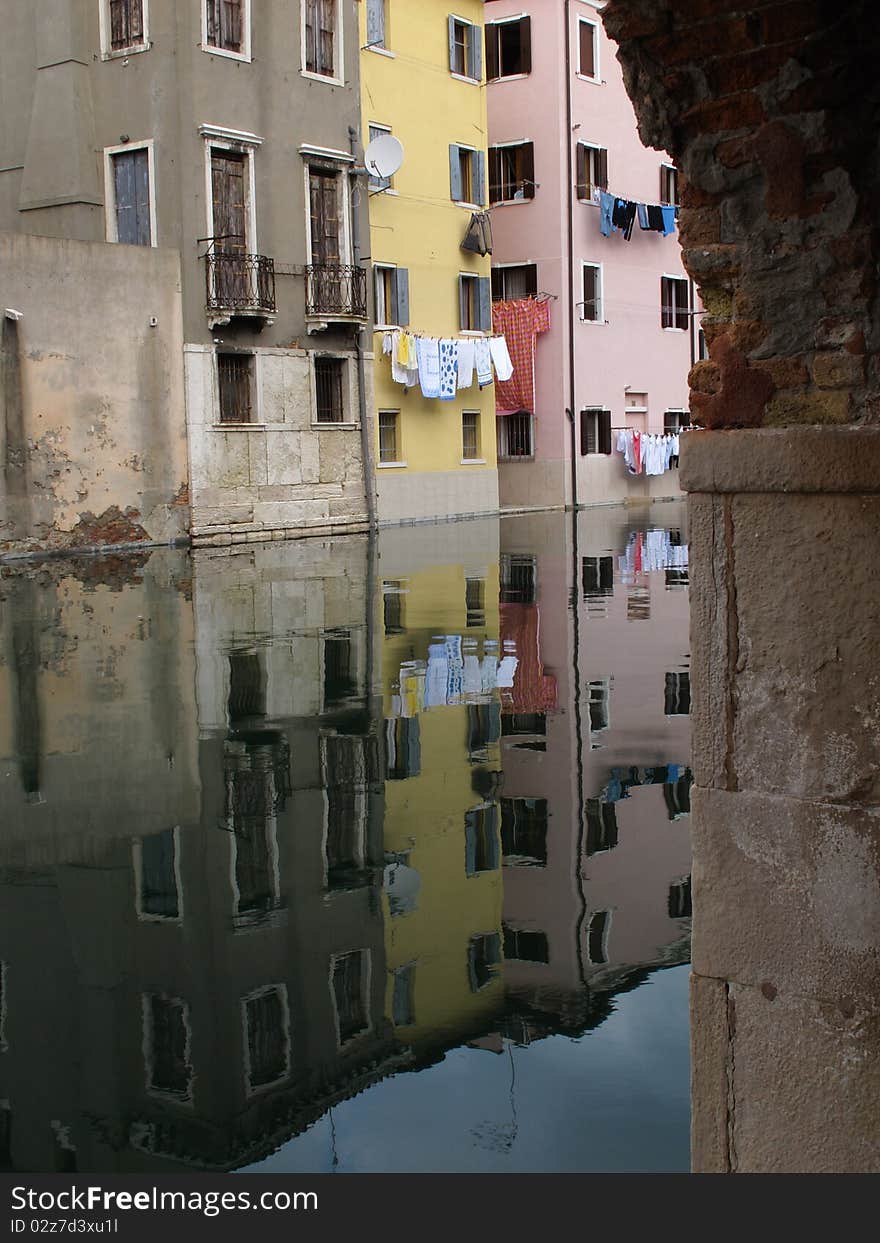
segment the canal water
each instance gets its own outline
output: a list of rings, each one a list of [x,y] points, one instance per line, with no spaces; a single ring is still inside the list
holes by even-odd
[[[36,564],[0,572],[0,1168],[48,1172],[685,1171],[688,1167],[688,982],[690,941],[688,560],[684,505],[666,504],[385,529],[374,544],[356,537]]]

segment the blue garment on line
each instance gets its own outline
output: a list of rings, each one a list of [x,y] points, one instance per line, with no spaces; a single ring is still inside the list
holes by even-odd
[[[675,206],[661,206],[664,227],[661,235],[666,236],[675,232]]]
[[[603,236],[609,236],[612,230],[612,216],[616,197],[604,190],[600,190],[600,231]]]

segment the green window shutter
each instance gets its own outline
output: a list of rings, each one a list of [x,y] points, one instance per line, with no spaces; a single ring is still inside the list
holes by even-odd
[[[409,281],[408,270],[404,268],[396,268],[394,275],[394,323],[399,326],[407,326],[410,320],[409,301]]]
[[[458,144],[450,144],[449,148],[450,170],[450,195],[452,200],[457,202],[462,201],[462,187],[459,148]]]

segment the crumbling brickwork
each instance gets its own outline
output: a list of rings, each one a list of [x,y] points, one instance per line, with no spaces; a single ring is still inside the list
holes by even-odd
[[[829,5],[804,0],[608,0],[605,27],[620,44],[619,55],[645,143],[672,152],[685,178],[680,220],[685,266],[698,284],[706,311],[703,320],[711,361],[698,363],[691,374],[693,414],[706,428],[831,423],[880,423],[880,317],[878,313],[877,263],[880,258],[880,74],[880,22],[872,0]]]

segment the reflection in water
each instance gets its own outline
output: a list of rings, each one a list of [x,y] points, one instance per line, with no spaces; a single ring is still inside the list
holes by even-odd
[[[360,538],[188,555],[168,552],[85,572],[69,562],[7,574],[0,582],[0,775],[4,813],[0,854],[0,1166],[17,1170],[164,1171],[183,1169],[395,1170],[668,1169],[687,1167],[687,1018],[683,990],[690,924],[687,546],[681,506],[655,506],[646,522],[609,509],[572,518],[564,513],[382,532],[376,556]]]

